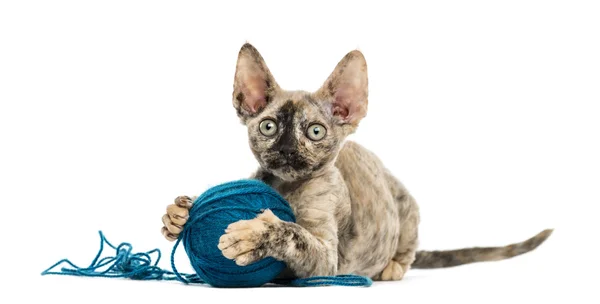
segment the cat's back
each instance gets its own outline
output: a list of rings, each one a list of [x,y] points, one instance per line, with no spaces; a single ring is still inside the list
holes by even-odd
[[[353,198],[358,194],[362,197],[362,192],[366,192],[365,195],[369,196],[369,201],[374,197],[381,198],[373,192],[375,191],[385,196],[388,193],[394,195],[408,194],[408,192],[402,183],[390,172],[377,155],[363,146],[353,141],[346,141],[338,154],[335,165],[338,168]]]
[[[389,204],[388,199],[391,195],[390,190],[389,175],[387,170],[380,159],[371,151],[357,143],[352,141],[346,141],[340,151],[336,162],[336,166],[339,170],[348,188],[350,196],[354,204],[374,206],[372,204]]]
[[[342,147],[336,160],[335,166],[339,169],[346,180],[354,183],[353,179],[361,180],[355,182],[361,182],[365,178],[370,178],[377,179],[385,169],[380,159],[372,152],[361,145],[353,141],[346,141]]]

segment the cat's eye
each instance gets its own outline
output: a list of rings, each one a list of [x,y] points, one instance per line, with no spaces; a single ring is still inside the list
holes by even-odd
[[[274,135],[277,131],[277,127],[276,122],[270,119],[265,119],[260,123],[259,128],[260,132],[264,135],[269,137]]]
[[[323,125],[319,124],[313,124],[309,126],[307,131],[307,135],[311,140],[316,141],[321,140],[326,134],[326,129]]]

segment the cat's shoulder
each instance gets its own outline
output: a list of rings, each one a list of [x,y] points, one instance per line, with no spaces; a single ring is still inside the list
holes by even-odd
[[[339,158],[345,159],[348,158],[353,159],[351,158],[360,157],[360,158],[371,157],[376,158],[375,154],[371,151],[362,145],[354,141],[346,140],[343,144],[340,150],[339,154]]]

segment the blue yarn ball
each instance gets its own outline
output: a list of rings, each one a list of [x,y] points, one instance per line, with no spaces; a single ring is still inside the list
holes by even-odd
[[[190,211],[189,218],[180,236],[192,266],[199,277],[207,283],[215,287],[256,287],[261,286],[271,281],[279,275],[286,267],[285,263],[268,257],[245,266],[238,266],[235,262],[224,257],[218,247],[219,239],[228,225],[237,221],[253,219],[265,209],[269,209],[283,221],[295,222],[294,214],[288,203],[284,198],[268,185],[258,180],[244,180],[225,183],[209,189],[196,199]]]

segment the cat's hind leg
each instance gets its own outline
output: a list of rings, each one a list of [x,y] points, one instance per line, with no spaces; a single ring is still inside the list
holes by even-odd
[[[408,237],[401,236],[400,239],[397,251],[392,259],[377,278],[383,281],[390,281],[401,280],[410,268],[410,265],[414,262],[417,247],[416,234],[407,233],[409,234],[403,234]],[[400,233],[406,233],[405,231]]]
[[[410,266],[414,261],[416,252],[418,245],[418,221],[419,223],[418,213],[414,210],[409,210],[405,216],[401,216],[401,221],[400,236],[398,242],[398,246],[392,259],[377,278],[378,279],[384,281],[390,281],[401,280],[410,268]],[[408,195],[407,200],[413,200]],[[411,202],[403,202],[407,204],[411,204]]]
[[[377,278],[384,281],[393,280],[401,280],[409,269],[415,258],[416,251],[418,246],[418,227],[420,220],[419,209],[414,198],[408,192],[401,183],[390,174],[387,178],[399,212],[400,230],[397,249],[392,259]]]

